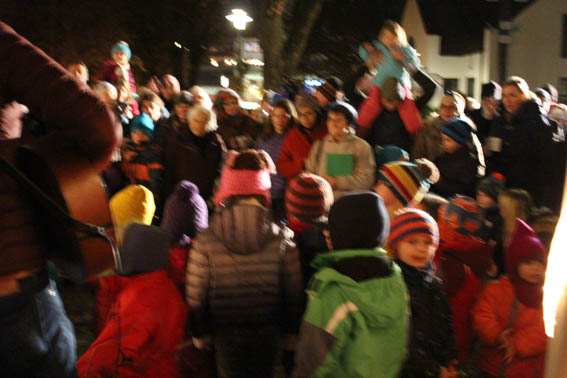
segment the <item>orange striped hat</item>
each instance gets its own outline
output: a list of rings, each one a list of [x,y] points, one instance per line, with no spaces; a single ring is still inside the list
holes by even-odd
[[[394,216],[391,222],[388,244],[392,249],[396,249],[398,244],[412,236],[420,236],[432,239],[437,248],[439,241],[439,231],[436,221],[427,213],[421,210],[412,208],[405,208]]]
[[[409,162],[396,161],[389,163],[383,165],[378,172],[377,180],[386,184],[395,196],[399,199],[403,206],[408,206],[411,201],[419,202],[429,190],[430,184],[424,176],[416,164]]]

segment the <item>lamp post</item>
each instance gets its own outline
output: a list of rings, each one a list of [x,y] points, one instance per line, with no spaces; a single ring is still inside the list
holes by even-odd
[[[245,30],[248,23],[252,22],[253,20],[247,13],[246,11],[240,8],[234,7],[229,15],[226,15],[225,18],[232,23],[237,32],[236,40],[235,45],[235,57],[236,63],[233,74],[235,79],[235,85],[237,92],[241,92],[240,91],[242,84],[242,76],[243,72],[242,65],[241,53],[243,42],[241,34],[241,31]]]

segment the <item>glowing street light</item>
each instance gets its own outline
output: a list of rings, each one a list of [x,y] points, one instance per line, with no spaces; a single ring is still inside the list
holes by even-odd
[[[252,22],[253,20],[244,10],[240,9],[232,9],[232,13],[231,14],[226,16],[226,19],[232,23],[237,30],[245,30],[246,28],[247,23]]]
[[[229,78],[223,75],[220,78],[220,83],[221,87],[226,88],[230,87],[229,86]]]

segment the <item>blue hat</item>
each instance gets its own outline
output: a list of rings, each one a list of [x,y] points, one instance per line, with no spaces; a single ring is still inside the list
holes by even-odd
[[[139,116],[134,118],[130,123],[130,133],[138,130],[142,131],[147,134],[151,138],[153,138],[154,128],[154,123],[150,116],[144,112]]]
[[[131,57],[131,51],[128,44],[124,41],[119,41],[112,47],[111,52],[111,57],[117,51],[121,51],[125,53],[129,61]]]
[[[408,152],[404,150],[399,147],[392,145],[385,145],[384,147],[377,145],[375,147],[376,162],[376,166],[378,170],[382,165],[392,162],[397,161],[409,161],[409,156]]]
[[[461,118],[457,117],[447,122],[442,128],[442,132],[454,140],[458,143],[462,145],[466,144],[472,140],[472,136],[473,130],[470,124],[466,121]]]

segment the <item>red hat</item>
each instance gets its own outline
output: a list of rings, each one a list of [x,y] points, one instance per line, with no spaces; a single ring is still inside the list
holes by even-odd
[[[523,280],[518,273],[518,265],[522,262],[528,260],[536,260],[541,262],[545,265],[547,262],[547,251],[532,228],[519,218],[516,218],[516,228],[508,244],[505,252],[506,266],[507,272],[511,282],[514,287],[518,300],[528,307],[537,308],[542,308],[543,292],[543,283],[539,285],[534,285]]]

